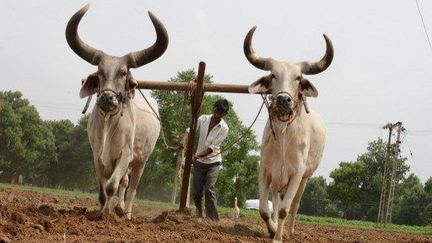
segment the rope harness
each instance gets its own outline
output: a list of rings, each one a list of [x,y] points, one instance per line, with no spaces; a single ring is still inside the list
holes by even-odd
[[[279,92],[276,96],[269,95],[263,94],[261,96],[266,105],[269,115],[270,127],[273,135],[276,139],[276,135],[274,129],[274,119],[278,119],[281,122],[287,122],[286,127],[288,127],[296,118],[298,113],[299,103],[302,102],[308,115],[310,113],[305,97],[303,95],[299,94],[297,101],[290,93],[286,92]],[[294,104],[292,108],[290,108],[286,105],[282,105],[282,108],[278,108],[276,104],[277,104],[277,97],[282,94],[285,94],[291,99]],[[269,102],[269,96],[271,97]]]

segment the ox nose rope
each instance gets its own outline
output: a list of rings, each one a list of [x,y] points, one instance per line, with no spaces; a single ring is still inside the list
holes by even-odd
[[[110,104],[109,98],[104,96],[101,95],[103,95],[105,91],[109,91],[115,94],[115,97],[118,103],[120,103],[120,115],[123,116],[123,113],[125,101],[129,96],[129,90],[127,90],[125,95],[121,92],[118,93],[114,90],[110,88],[106,88],[99,91],[97,91],[98,103],[103,103],[100,105],[106,105],[106,106]],[[82,114],[85,114],[89,106],[92,99],[93,95],[89,95],[87,99],[86,103],[83,109]],[[111,115],[112,116],[117,115],[118,111]],[[110,112],[105,112],[105,116],[108,113]]]
[[[310,112],[306,99],[307,98],[300,94],[298,100],[294,99],[292,95],[290,93],[286,92],[279,92],[276,96],[272,96],[271,101],[271,102],[268,101],[268,97],[269,95],[262,94],[262,97],[265,103],[268,110],[270,125],[271,130],[274,137],[276,138],[276,136],[273,123],[274,123],[274,118],[276,118],[281,122],[287,122],[286,128],[287,127],[295,120],[299,111],[299,107],[300,100],[302,102],[304,107],[307,114],[311,113]],[[294,104],[293,109],[292,107],[291,112],[282,111],[278,109],[276,104],[277,102],[277,97],[282,94],[284,94],[288,95],[291,100]],[[287,118],[283,119],[284,116],[287,116]]]

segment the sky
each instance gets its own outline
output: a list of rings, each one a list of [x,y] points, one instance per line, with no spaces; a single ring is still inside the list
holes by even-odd
[[[112,55],[118,56],[150,46],[155,41],[155,33],[147,13],[150,9],[162,22],[168,31],[170,42],[167,51],[157,60],[141,68],[132,70],[135,79],[165,81],[176,75],[179,71],[193,68],[197,70],[199,61],[206,61],[206,73],[212,75],[215,83],[248,85],[268,72],[254,68],[246,59],[242,49],[244,37],[251,27],[257,24],[253,42],[254,49],[260,56],[293,61],[317,61],[325,54],[324,32],[332,40],[335,51],[333,62],[325,72],[307,77],[319,91],[317,99],[308,99],[309,107],[319,112],[327,125],[327,141],[323,159],[315,174],[329,178],[330,172],[336,168],[341,161],[355,161],[358,155],[366,152],[367,143],[380,137],[387,141],[388,132],[381,128],[387,123],[401,121],[407,131],[402,137],[402,153],[411,169],[423,182],[432,176],[432,101],[429,94],[432,89],[432,50],[427,41],[415,0],[349,1],[344,0],[310,1],[283,0],[279,1],[222,0],[216,1],[149,1],[145,0],[105,1],[85,1],[47,0],[42,1],[0,0],[0,91],[18,90],[36,107],[43,119],[68,119],[77,123],[86,101],[78,96],[82,79],[97,69],[75,55],[66,43],[64,31],[69,18],[85,4],[90,3],[90,8],[80,23],[79,34],[85,42]],[[246,126],[251,124],[261,104],[261,98],[257,95],[239,94],[221,94],[233,103],[234,109]],[[418,0],[428,32],[432,36],[432,1]],[[268,115],[264,110],[253,128],[259,142]]]

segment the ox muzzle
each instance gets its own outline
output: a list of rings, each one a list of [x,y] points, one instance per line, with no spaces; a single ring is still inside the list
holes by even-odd
[[[274,105],[274,107],[273,107],[278,114],[278,117],[290,115],[292,114],[298,102],[294,99],[292,95],[287,92],[279,92],[276,96],[272,98],[272,105]]]
[[[109,89],[105,89],[98,93],[97,98],[96,104],[105,112],[109,112],[114,110],[118,107],[119,103],[123,102],[125,98],[123,94],[122,93],[118,93],[113,90]]]

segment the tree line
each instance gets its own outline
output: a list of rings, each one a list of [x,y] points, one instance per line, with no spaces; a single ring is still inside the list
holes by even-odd
[[[330,174],[331,182],[328,184],[324,177],[312,177],[307,184],[302,200],[299,211],[303,214],[319,216],[338,217],[348,219],[352,219],[372,221],[377,221],[378,208],[383,178],[383,169],[386,158],[386,144],[380,137],[378,139],[370,142],[365,153],[358,156],[356,161],[348,162],[340,162],[339,167],[333,170]],[[392,213],[392,223],[411,225],[432,225],[432,176],[423,184],[415,174],[408,174],[409,166],[405,164],[407,158],[403,158],[395,160],[390,160],[390,164],[397,163],[395,196]]]
[[[88,116],[84,116],[75,124],[68,120],[42,120],[36,108],[17,91],[0,91],[0,182],[9,182],[11,176],[18,173],[24,175],[24,183],[45,187],[93,192],[98,190],[94,168],[92,154],[86,131]],[[381,138],[369,143],[367,151],[352,162],[342,162],[330,173],[331,182],[327,183],[324,177],[313,177],[309,180],[302,199],[299,212],[308,215],[338,217],[372,221],[376,220],[382,177],[383,165],[386,158],[386,145]],[[217,188],[219,205],[231,207],[236,196],[240,206],[243,206],[246,199],[258,199],[258,178],[259,156],[254,155],[260,149],[255,135],[251,130],[241,141],[230,148],[223,156],[223,165],[218,177]],[[394,223],[416,225],[432,225],[432,177],[423,185],[415,174],[407,175],[409,168],[405,163],[406,158],[395,161],[398,165],[396,191],[392,218]],[[170,201],[176,171],[177,149],[165,149],[163,140],[159,139],[155,149],[147,164],[137,191],[138,198],[153,200]],[[160,114],[167,143],[172,146],[177,146],[189,123],[191,116],[190,107],[183,91],[152,91],[152,96],[158,101]],[[232,108],[225,119],[230,128],[228,137],[222,147],[222,151],[248,130]],[[194,69],[178,72],[169,82],[188,82],[196,77]],[[213,102],[222,97],[215,95],[205,95],[200,114],[211,114]],[[204,82],[211,82],[212,77],[207,75]]]

